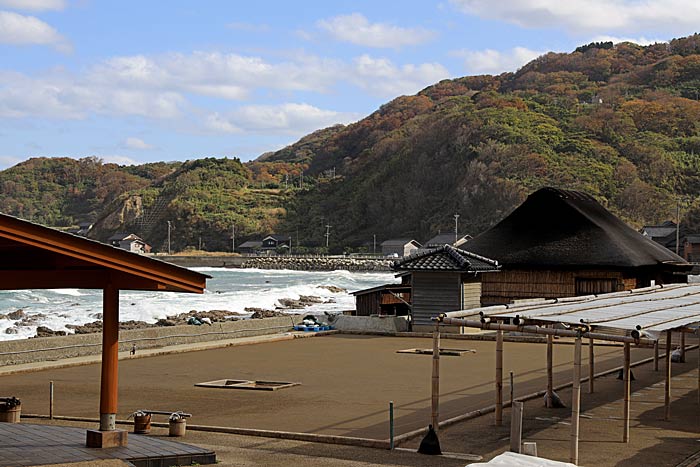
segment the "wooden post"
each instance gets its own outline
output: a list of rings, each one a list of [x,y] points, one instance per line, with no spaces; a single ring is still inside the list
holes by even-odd
[[[517,401],[513,403],[511,410],[511,420],[510,443],[510,451],[512,452],[521,453],[522,445],[522,424],[524,403]]]
[[[52,421],[54,417],[54,382],[50,380],[49,391],[49,417]]]
[[[630,343],[624,343],[624,362],[623,369],[624,391],[623,421],[623,442],[627,443],[629,442],[630,418],[630,393],[631,389],[630,366]]]
[[[579,419],[580,405],[580,391],[581,369],[581,357],[582,337],[576,337],[575,341],[573,382],[572,393],[572,401],[571,405],[572,409],[571,424],[570,455],[570,462],[578,466]]]
[[[657,339],[654,344],[654,371],[659,371],[659,343],[658,339]]]
[[[665,379],[665,415],[664,420],[670,420],[671,408],[671,377],[672,367],[671,363],[672,335],[672,331],[668,330],[666,333],[666,356]]]
[[[117,396],[118,390],[118,342],[119,320],[119,291],[111,283],[103,291],[103,334],[100,403],[100,431],[116,431]]]
[[[432,391],[431,406],[432,410],[431,419],[431,423],[436,433],[439,431],[439,361],[440,357],[439,353],[440,339],[440,334],[438,326],[436,324],[436,329],[433,333],[433,355],[432,378]]]
[[[495,407],[495,426],[502,426],[503,396],[503,331],[498,330],[496,336],[496,372],[495,381],[496,391],[495,398],[496,396]]]
[[[591,394],[594,392],[594,378],[595,373],[594,350],[594,339],[589,337],[589,376],[588,393]]]
[[[698,402],[700,405],[700,330],[698,330],[699,343],[698,348]]]
[[[681,364],[686,362],[685,351],[685,332],[681,329],[680,336],[680,360]]]
[[[552,399],[553,401],[553,335],[547,335],[547,383],[546,394],[547,408],[552,408],[553,404]]]

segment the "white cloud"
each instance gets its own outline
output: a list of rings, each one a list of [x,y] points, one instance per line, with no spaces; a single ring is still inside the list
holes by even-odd
[[[386,58],[374,58],[366,54],[356,58],[347,73],[347,78],[356,85],[376,95],[383,97],[393,97],[404,94],[414,94],[427,86],[450,76],[448,70],[439,63],[426,63],[418,65],[409,64],[398,66]]]
[[[401,94],[412,94],[426,86],[449,76],[448,70],[438,63],[396,64],[388,59],[363,55],[351,61],[336,60],[300,53],[288,56],[284,61],[273,62],[259,57],[213,52],[194,52],[190,54],[170,54],[154,57],[142,55],[114,57],[75,73],[59,69],[53,69],[39,75],[0,71],[0,118],[42,117],[60,119],[84,119],[94,115],[122,116],[131,115],[157,119],[175,119],[193,111],[214,115],[210,109],[195,109],[196,96],[227,100],[243,100],[261,92],[271,95],[277,94],[287,100],[294,92],[323,93],[334,91],[341,85],[353,85],[383,98],[391,98]],[[206,124],[211,128],[221,124],[223,131],[232,132],[227,119],[220,121],[214,119]]]
[[[467,72],[477,74],[496,74],[507,71],[515,71],[525,64],[543,54],[543,52],[533,50],[522,47],[516,47],[508,51],[499,51],[491,49],[476,51],[465,49],[451,52],[451,55],[463,58]]]
[[[359,119],[358,115],[326,110],[304,103],[287,103],[278,105],[255,105],[243,106],[226,114],[214,113],[208,116],[206,120],[206,127],[215,132],[233,133],[252,132],[281,133],[301,135],[317,129],[339,123],[347,123]]]
[[[450,0],[450,2],[466,13],[482,17],[506,21],[528,28],[553,27],[576,33],[589,33],[594,31],[639,32],[664,30],[678,35],[680,30],[695,30],[700,20],[700,3],[695,0],[571,0],[501,0],[496,2],[491,0]]]
[[[129,149],[144,150],[154,149],[154,146],[145,142],[144,140],[136,137],[129,137],[124,140],[123,145],[124,147]]]
[[[95,156],[102,160],[105,163],[111,163],[121,165],[137,165],[141,163],[127,156],[117,155],[107,155],[99,154]]]
[[[619,37],[607,35],[599,35],[592,38],[591,42],[612,42],[616,44],[624,42],[629,42],[644,46],[651,45],[657,43],[668,42],[661,39],[648,39],[645,37],[634,38],[626,37]]]
[[[436,34],[424,28],[405,28],[385,23],[370,23],[366,17],[358,13],[349,14],[318,21],[317,26],[331,34],[331,36],[340,41],[368,47],[383,48],[398,48],[404,46],[420,44],[431,40]]]
[[[53,47],[62,52],[69,52],[71,48],[67,40],[62,36],[51,26],[35,17],[22,15],[13,12],[5,11],[0,11],[0,43],[15,45],[48,45]]]
[[[0,7],[18,10],[35,11],[58,10],[62,10],[65,8],[66,4],[64,0],[0,0]]]

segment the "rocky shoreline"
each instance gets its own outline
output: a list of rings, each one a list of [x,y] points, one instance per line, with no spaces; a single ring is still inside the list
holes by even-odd
[[[286,316],[297,314],[292,310],[301,310],[312,305],[326,303],[334,303],[333,299],[325,300],[318,296],[311,295],[307,296],[302,295],[298,299],[286,298],[278,300],[281,305],[272,310],[252,307],[246,307],[243,313],[227,310],[215,310],[201,311],[195,310],[166,317],[154,323],[148,323],[144,321],[123,321],[119,323],[120,331],[187,325],[205,325],[249,319],[259,319]],[[98,333],[102,332],[102,313],[94,313],[95,321],[81,325],[68,324],[66,327],[72,331],[70,333],[63,330],[54,330],[45,326],[38,326],[34,338]],[[24,310],[20,309],[5,315],[0,315],[0,319],[9,319],[17,321],[13,326],[5,330],[6,335],[16,333],[19,327],[33,325],[46,316],[42,314],[27,315]],[[343,288],[332,286],[318,286],[335,293],[347,292]]]

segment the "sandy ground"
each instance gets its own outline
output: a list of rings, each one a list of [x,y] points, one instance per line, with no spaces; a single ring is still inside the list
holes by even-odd
[[[424,426],[429,422],[431,356],[396,354],[399,349],[431,347],[430,339],[339,335],[120,361],[120,419],[136,409],[184,410],[193,414],[191,422],[197,424],[307,432],[386,439],[388,435],[388,400],[394,400],[397,435]],[[640,368],[634,371],[639,381],[634,383],[632,441],[629,445],[620,444],[621,422],[613,417],[620,415],[621,382],[610,376],[599,380],[596,395],[582,394],[584,416],[581,427],[581,462],[587,465],[674,465],[700,449],[700,412],[697,401],[697,351],[692,352],[686,364],[675,365],[674,423],[662,422],[663,402],[654,391],[641,390],[643,383],[658,384],[663,374]],[[56,386],[56,414],[98,417],[99,365],[75,367],[0,377],[0,393],[21,397],[24,413],[47,413],[48,381],[53,380]],[[443,340],[443,347],[473,349],[477,352],[441,358],[441,420],[493,404],[494,342]],[[536,441],[541,456],[568,461],[569,410],[544,410],[538,400],[526,406],[525,439]],[[443,430],[440,437],[445,451],[481,454],[488,459],[508,446],[508,410],[504,427],[495,428],[488,416]],[[506,342],[504,355],[505,391],[508,395],[508,371],[515,372],[515,396],[545,389],[545,345]],[[264,453],[306,451],[305,443],[189,432],[185,441],[214,447],[221,455],[236,457],[250,451],[251,459]],[[300,382],[300,386],[269,392],[198,388],[193,383],[225,378],[236,379],[263,379]],[[571,380],[572,345],[555,345],[555,383]],[[596,372],[621,364],[621,347],[600,347],[596,349]],[[356,459],[353,448],[316,444],[320,456]],[[391,456],[361,465],[417,465],[401,461],[401,453],[382,453]],[[632,349],[633,362],[649,355],[649,350]],[[271,465],[266,462],[232,463],[224,465]],[[559,394],[566,402],[571,397],[565,390]],[[427,464],[423,465],[465,465],[463,460],[458,464]],[[304,465],[347,465],[341,463]],[[643,462],[650,455],[654,463]]]

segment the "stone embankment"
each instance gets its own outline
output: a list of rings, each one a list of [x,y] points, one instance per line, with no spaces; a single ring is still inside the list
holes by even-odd
[[[347,270],[350,271],[391,271],[391,266],[394,260],[378,259],[364,259],[341,257],[302,257],[273,256],[269,257],[252,257],[243,261],[241,268],[279,269],[318,271]]]
[[[236,338],[282,333],[292,330],[293,326],[301,321],[302,315],[286,315],[262,319],[246,319],[234,321],[230,320],[215,322],[210,325],[182,325],[151,327],[143,329],[132,329],[120,331],[119,351],[128,351],[135,347],[137,350]],[[98,332],[91,333],[4,341],[0,349],[0,367],[11,365],[60,359],[90,355],[96,355],[101,352],[102,334]]]

